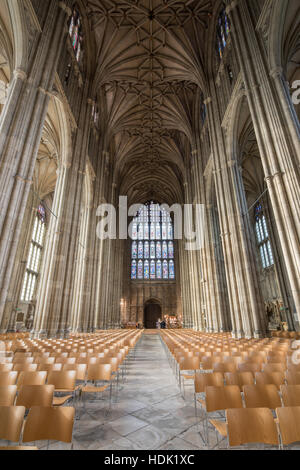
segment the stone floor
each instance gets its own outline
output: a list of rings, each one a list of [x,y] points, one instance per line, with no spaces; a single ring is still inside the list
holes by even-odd
[[[78,450],[184,450],[190,451],[207,449],[199,432],[203,427],[195,417],[192,385],[186,387],[185,399],[182,397],[159,335],[144,335],[137,346],[135,359],[130,362],[127,380],[121,387],[117,402],[113,404],[110,413],[106,413],[108,401],[88,400],[84,408],[79,408],[80,419],[75,422],[73,437],[73,449]],[[58,443],[50,443],[48,449],[70,449],[70,445]],[[210,431],[210,448],[215,447],[217,442],[215,432]],[[45,442],[35,443],[40,448],[45,448]],[[224,442],[221,448],[226,447]]]

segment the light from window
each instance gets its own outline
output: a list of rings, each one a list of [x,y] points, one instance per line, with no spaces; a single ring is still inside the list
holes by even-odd
[[[78,11],[74,8],[72,16],[70,21],[69,28],[69,37],[70,35],[72,45],[77,61],[80,62],[82,50],[83,40],[82,29],[82,25],[80,15]]]
[[[220,60],[222,60],[225,48],[226,48],[228,37],[230,30],[230,22],[226,12],[225,8],[223,8],[219,16],[217,26],[217,35],[216,46],[218,54]]]
[[[23,284],[21,295],[21,301],[26,302],[32,302],[37,282],[42,254],[45,232],[46,213],[44,208],[41,204],[37,210],[37,215],[35,218],[34,225],[30,247],[29,252]]]
[[[274,261],[272,249],[271,244],[269,238],[269,234],[266,219],[264,213],[263,215],[263,210],[262,206],[259,202],[255,207],[255,228],[258,245],[263,269],[265,269],[274,265]]]

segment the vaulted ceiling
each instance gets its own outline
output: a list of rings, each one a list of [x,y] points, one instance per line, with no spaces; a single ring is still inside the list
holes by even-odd
[[[212,11],[212,0],[86,0],[88,16],[96,38],[97,50],[96,58],[95,89],[100,97],[102,130],[108,142],[113,142],[116,164],[116,178],[120,185],[120,191],[136,201],[151,198],[171,203],[179,200],[185,175],[185,159],[192,145],[199,115],[201,95],[205,89],[204,56],[206,31]]]

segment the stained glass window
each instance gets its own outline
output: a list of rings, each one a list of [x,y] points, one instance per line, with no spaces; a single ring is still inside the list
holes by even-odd
[[[132,259],[136,259],[137,257],[137,244],[138,243],[134,242],[132,244]]]
[[[138,247],[138,257],[139,259],[143,259],[143,242],[139,242]]]
[[[137,277],[137,263],[134,259],[132,262],[131,271],[131,278],[135,280]]]
[[[175,280],[174,246],[173,237],[173,227],[172,220],[169,213],[158,204],[150,201],[141,207],[133,221],[131,253],[131,278],[134,280],[154,280],[158,279],[171,280]]]
[[[143,279],[143,262],[140,260],[138,264],[138,279]]]
[[[74,50],[75,55],[78,62],[80,62],[82,53],[83,43],[82,24],[79,12],[76,8],[73,8],[73,13],[70,20],[69,27],[69,35],[71,39],[72,46]]]
[[[156,265],[154,260],[152,261],[151,262],[151,271],[150,275],[152,280],[154,280],[156,277]]]
[[[266,217],[265,217],[261,203],[258,203],[255,207],[255,228],[258,246],[262,264],[263,270],[274,265],[274,261],[272,249],[267,226]]]
[[[46,211],[43,205],[41,203],[37,209],[36,218],[35,216],[34,224],[27,262],[23,283],[21,294],[21,301],[26,302],[32,302],[37,284],[42,254],[44,241],[46,228]]]
[[[228,37],[230,30],[230,22],[226,12],[225,8],[223,8],[219,16],[217,26],[217,32],[216,47],[219,59],[222,60],[225,48],[227,44]]]
[[[168,279],[168,262],[165,260],[163,263],[163,279]]]
[[[155,247],[155,243],[153,242],[151,242],[150,253],[150,257],[151,259],[155,259],[156,258]]]
[[[175,272],[174,261],[170,260],[172,261],[169,261],[169,277],[170,279],[174,279],[175,277]]]
[[[168,257],[168,247],[167,242],[163,242],[162,249],[162,257],[163,259],[167,259]]]
[[[157,262],[156,271],[156,275],[157,279],[161,279],[162,277],[162,264],[161,260],[158,260]]]
[[[156,249],[156,258],[159,259],[162,257],[162,251],[161,242],[157,242]]]
[[[144,279],[147,279],[145,280],[149,279],[149,262],[148,260],[144,262]]]

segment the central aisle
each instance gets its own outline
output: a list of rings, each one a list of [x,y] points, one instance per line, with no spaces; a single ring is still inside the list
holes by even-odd
[[[114,403],[110,415],[105,418],[103,410],[99,408],[99,403],[87,403],[88,415],[84,415],[80,421],[75,423],[74,438],[75,449],[137,450],[152,450],[156,449],[181,450],[197,450],[203,446],[201,439],[198,435],[192,400],[185,402],[181,396],[159,335],[145,333],[137,346],[135,361],[131,361],[127,380],[121,387],[118,403]]]

